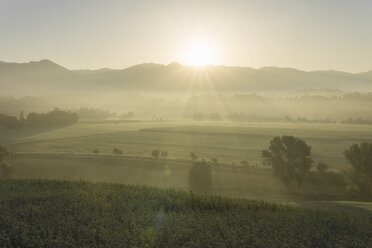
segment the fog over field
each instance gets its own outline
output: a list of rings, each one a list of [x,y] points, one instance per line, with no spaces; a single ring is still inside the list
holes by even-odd
[[[125,0],[88,1],[0,0],[0,247],[168,247],[347,248],[372,248],[372,62],[371,1],[329,0],[297,1],[288,0],[182,1]]]

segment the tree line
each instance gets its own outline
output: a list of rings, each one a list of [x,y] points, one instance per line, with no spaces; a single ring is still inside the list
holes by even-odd
[[[55,110],[45,113],[40,113],[30,112],[26,118],[22,110],[18,117],[4,114],[0,114],[0,126],[3,126],[7,128],[11,128],[34,127],[45,127],[62,126],[69,125],[75,123],[80,119],[77,113],[73,113],[68,111],[59,110],[58,108],[53,109]]]

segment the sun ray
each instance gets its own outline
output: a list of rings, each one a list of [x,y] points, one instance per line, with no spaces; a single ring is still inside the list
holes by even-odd
[[[196,66],[203,66],[209,64],[213,64],[215,59],[215,53],[210,45],[203,43],[190,44],[187,50],[186,59],[186,63],[187,65]]]

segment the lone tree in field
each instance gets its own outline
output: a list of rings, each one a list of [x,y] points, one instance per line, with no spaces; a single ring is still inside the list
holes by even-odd
[[[160,153],[161,157],[166,158],[168,155],[168,151],[161,151],[161,155]]]
[[[320,162],[319,162],[317,166],[317,169],[319,173],[323,173],[327,171],[328,169],[328,168],[327,164]]]
[[[160,151],[158,150],[153,150],[151,154],[154,159],[158,159],[160,155]]]
[[[196,161],[198,157],[197,156],[193,151],[192,153],[191,151],[190,156],[192,160],[192,161]]]
[[[14,168],[9,166],[7,162],[6,163],[6,159],[10,156],[10,152],[5,148],[1,146],[0,147],[0,179],[8,178],[11,177],[14,172]]]
[[[94,148],[93,153],[96,154],[100,153],[100,150],[99,149],[95,149]]]
[[[113,149],[113,154],[115,154],[119,155],[123,154],[123,153],[120,149],[116,148]]]
[[[274,173],[284,184],[288,186],[291,182],[295,180],[300,188],[307,173],[311,168],[313,162],[310,156],[311,154],[311,147],[306,144],[303,140],[296,138],[292,136],[283,136],[281,137],[276,137],[271,140],[268,150],[263,150],[262,155],[264,159],[264,163],[270,166],[274,169]]]
[[[354,144],[348,149],[343,152],[346,158],[352,166],[346,173],[349,188],[358,195],[363,198],[372,198],[372,143],[362,142],[360,145]]]
[[[190,188],[192,191],[201,192],[206,192],[210,191],[212,184],[212,178],[211,167],[204,161],[200,162],[195,162],[191,168],[190,169],[188,175],[188,179]]]

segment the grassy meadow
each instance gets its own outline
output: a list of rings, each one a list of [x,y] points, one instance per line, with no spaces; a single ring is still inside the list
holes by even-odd
[[[372,139],[372,127],[367,125],[315,124],[273,123],[243,123],[173,120],[169,121],[83,121],[71,126],[50,129],[42,128],[9,129],[0,131],[0,144],[5,146],[14,153],[9,162],[15,169],[14,178],[35,178],[65,180],[80,180],[154,186],[164,188],[189,189],[187,176],[192,163],[189,152],[195,152],[199,159],[204,158],[208,161],[215,156],[218,160],[218,164],[211,163],[213,168],[212,172],[213,182],[212,193],[232,197],[241,197],[281,202],[294,202],[308,200],[344,200],[349,201],[354,199],[345,193],[346,186],[338,172],[348,167],[342,153],[350,144]],[[273,174],[272,170],[262,165],[261,151],[267,147],[270,140],[275,136],[286,134],[302,138],[312,147],[313,157],[316,162],[321,161],[328,164],[330,172],[320,176],[314,169],[305,187],[307,193],[289,192]],[[153,149],[168,151],[168,157],[155,160],[150,156]],[[113,155],[112,150],[116,147],[123,151],[123,155]],[[248,166],[241,166],[240,160],[247,160]],[[93,149],[100,149],[100,154],[92,154]]]
[[[0,130],[0,144],[5,145],[14,152],[31,153],[60,153],[91,154],[94,149],[99,149],[101,154],[110,155],[115,147],[121,149],[126,156],[141,157],[151,157],[151,150],[156,149],[168,151],[168,159],[189,159],[190,152],[194,152],[199,157],[208,160],[213,157],[218,158],[219,162],[225,164],[238,164],[242,160],[246,160],[252,166],[262,167],[261,151],[267,147],[269,142],[273,137],[281,135],[293,135],[302,139],[312,146],[312,155],[315,161],[327,163],[330,171],[341,171],[349,166],[341,153],[352,144],[372,140],[372,126],[366,125],[320,124],[278,123],[242,123],[220,122],[201,122],[178,120],[171,121],[114,121],[82,122],[71,126],[51,129]]]

